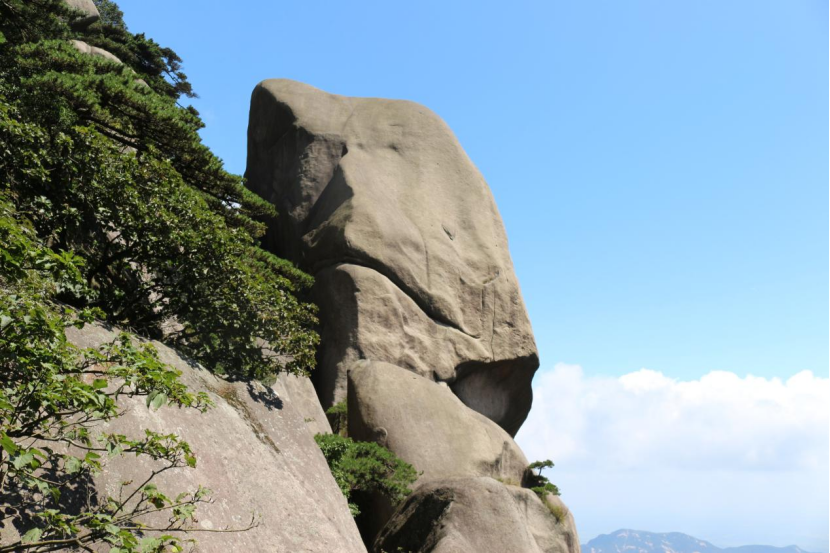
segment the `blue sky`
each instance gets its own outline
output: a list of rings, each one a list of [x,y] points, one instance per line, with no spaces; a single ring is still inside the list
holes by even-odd
[[[507,230],[514,262],[542,356],[538,386],[578,382],[573,393],[595,394],[597,386],[627,406],[630,394],[642,393],[628,378],[644,368],[668,378],[655,386],[669,397],[679,398],[713,371],[735,372],[734,394],[761,410],[769,391],[794,425],[776,435],[735,432],[757,438],[747,445],[777,456],[774,464],[735,463],[729,451],[719,461],[734,491],[706,471],[680,467],[672,456],[653,469],[663,475],[685,469],[684,478],[663,478],[660,491],[678,497],[694,488],[721,492],[700,516],[655,506],[649,474],[619,473],[597,465],[592,479],[584,458],[560,448],[568,421],[546,419],[559,408],[543,407],[531,422],[540,434],[557,429],[544,444],[520,433],[519,443],[542,456],[553,450],[560,480],[572,484],[564,497],[576,513],[583,540],[637,522],[644,530],[682,530],[723,545],[764,541],[827,550],[827,420],[798,410],[801,388],[787,380],[805,370],[823,378],[814,388],[825,391],[828,372],[828,5],[825,0],[514,2],[252,1],[248,2],[121,0],[128,25],[177,50],[200,97],[195,103],[208,124],[203,138],[238,174],[244,172],[248,102],[254,84],[269,77],[293,78],[339,94],[410,99],[428,105],[449,123],[493,190]],[[789,506],[789,514],[777,512],[778,530],[752,509],[735,509],[742,499],[757,506],[758,475],[770,478],[770,500]],[[637,520],[600,506],[598,497],[630,494],[634,488],[642,499]],[[594,417],[577,439],[594,455],[619,455],[594,439],[611,413]],[[816,431],[801,439],[826,452],[796,458],[786,436],[807,425]],[[712,401],[724,418],[711,424],[745,429],[754,419],[732,418],[738,409]],[[699,450],[698,434],[680,432]],[[576,417],[598,408],[582,406]],[[552,397],[540,388],[536,397]]]

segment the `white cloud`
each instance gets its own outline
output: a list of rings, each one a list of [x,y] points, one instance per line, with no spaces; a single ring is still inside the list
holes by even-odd
[[[551,458],[559,470],[792,470],[828,470],[828,421],[830,417],[830,379],[818,377],[807,371],[799,373],[785,381],[749,376],[742,378],[733,373],[718,371],[709,373],[698,380],[680,381],[651,370],[643,369],[618,378],[586,377],[578,365],[557,364],[553,370],[541,371],[534,380],[534,403],[529,418],[516,438],[530,460]]]

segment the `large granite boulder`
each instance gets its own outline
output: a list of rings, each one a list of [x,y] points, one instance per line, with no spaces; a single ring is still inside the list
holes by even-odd
[[[102,58],[120,65],[123,63],[118,57],[106,50],[90,45],[84,41],[76,40],[71,40],[70,42],[77,50],[83,54],[89,55]]]
[[[488,476],[517,485],[523,481],[528,464],[527,459],[509,434],[491,420],[464,405],[446,385],[434,382],[410,371],[387,363],[363,360],[356,363],[348,372],[348,436],[360,441],[373,441],[385,447],[415,467],[421,473],[415,487],[427,482],[455,477],[469,477]],[[388,499],[373,493],[359,502],[364,515],[359,519],[359,527],[366,543],[371,543],[392,515],[394,509]]]
[[[486,477],[473,478],[459,478],[435,481],[422,485],[400,506],[374,543],[374,553],[401,551],[412,553],[580,553],[580,547],[573,521],[561,501],[550,508],[532,491],[503,484]]]
[[[530,382],[538,364],[537,351],[508,250],[504,228],[488,186],[445,123],[430,110],[413,102],[332,95],[304,84],[286,80],[266,80],[253,91],[248,132],[247,186],[275,205],[280,213],[267,240],[273,251],[292,260],[316,277],[315,300],[320,307],[322,341],[316,385],[324,407],[345,398],[346,370],[358,359],[383,360],[449,386],[466,405],[490,418],[514,436],[527,415],[532,401]]]
[[[156,411],[147,408],[142,398],[122,401],[124,414],[103,429],[132,436],[142,436],[144,429],[177,434],[190,443],[198,459],[196,469],[176,469],[160,473],[154,481],[160,489],[174,492],[195,490],[200,484],[212,490],[213,503],[199,505],[197,529],[244,528],[255,514],[259,525],[250,530],[236,533],[193,532],[182,537],[197,539],[197,551],[221,553],[232,551],[268,552],[344,552],[361,553],[366,551],[345,499],[330,473],[327,463],[313,438],[313,432],[328,431],[328,425],[309,379],[281,376],[272,388],[257,383],[227,382],[155,341],[161,360],[182,372],[181,380],[194,392],[206,392],[216,405],[203,414],[193,409],[163,408]],[[145,457],[125,456],[110,459],[104,472],[96,477],[94,484],[99,493],[117,494],[120,484],[125,481],[142,482],[156,466]],[[93,347],[113,339],[116,333],[100,326],[88,325],[82,330],[68,329],[67,334],[72,342],[82,347]]]
[[[528,465],[527,459],[509,434],[489,419],[465,406],[445,385],[438,384],[402,368],[380,362],[360,361],[348,372],[348,422],[349,436],[359,441],[373,441],[387,448],[422,473],[416,485],[427,481],[457,477],[488,476],[518,485],[523,481]]]
[[[79,30],[84,29],[100,19],[100,13],[92,0],[65,0],[63,1],[79,15],[71,21],[71,25],[74,29]]]

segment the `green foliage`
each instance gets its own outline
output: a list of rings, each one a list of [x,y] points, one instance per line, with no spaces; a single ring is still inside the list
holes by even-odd
[[[2,0],[0,4],[0,31],[5,39],[0,42],[17,43],[37,40],[41,37],[64,38],[69,38],[71,32],[65,22],[72,16],[72,10],[61,0],[33,0],[29,1],[9,0]]]
[[[550,460],[546,460],[544,461],[536,461],[532,463],[528,466],[528,470],[539,470],[538,475],[541,476],[541,472],[545,469],[554,467],[554,463]]]
[[[136,437],[107,432],[101,426],[119,416],[119,399],[142,396],[150,410],[170,405],[200,409],[210,406],[206,396],[188,392],[176,373],[160,361],[153,347],[126,333],[99,348],[78,349],[68,341],[65,330],[101,318],[172,344],[216,371],[235,377],[268,379],[280,371],[304,373],[313,366],[317,339],[314,307],[301,299],[312,278],[257,247],[268,220],[276,216],[272,207],[245,188],[240,176],[230,174],[197,136],[203,124],[196,111],[177,102],[194,94],[174,52],[126,29],[121,12],[112,0],[95,0],[103,19],[82,33],[69,28],[73,14],[61,0],[0,0],[0,499],[4,521],[27,530],[20,542],[0,547],[0,552],[109,549],[114,553],[182,550],[174,534],[193,522],[196,505],[209,499],[205,489],[167,495],[149,479],[141,483],[125,482],[110,495],[79,506],[70,499],[82,495],[110,458],[128,454],[146,458],[161,470],[195,467],[197,457],[177,435],[145,431]],[[80,53],[68,42],[74,38],[113,52],[124,64]],[[145,515],[160,512],[169,515],[169,523],[153,529],[140,523]]]
[[[542,475],[542,471],[547,468],[552,468],[555,464],[550,460],[536,461],[530,464],[527,468],[527,474],[526,478],[528,486],[533,491],[544,501],[547,494],[560,495],[558,487],[550,482],[547,477]],[[539,471],[534,473],[533,471]]]
[[[52,250],[37,241],[33,226],[0,194],[0,414],[0,505],[4,505],[4,523],[28,529],[20,541],[0,547],[0,551],[49,551],[57,549],[86,548],[91,544],[107,543],[113,552],[180,551],[179,540],[168,534],[193,520],[196,504],[207,500],[208,490],[201,489],[169,498],[149,480],[139,485],[123,484],[118,493],[81,508],[71,508],[67,496],[78,495],[89,483],[90,476],[104,469],[109,458],[129,454],[146,457],[158,463],[159,471],[180,467],[196,467],[196,458],[187,443],[175,436],[145,430],[142,436],[134,437],[100,430],[100,425],[119,416],[118,402],[121,397],[146,396],[147,405],[154,410],[169,404],[203,410],[211,406],[206,394],[191,394],[178,379],[179,375],[161,362],[151,344],[141,344],[128,334],[98,348],[79,349],[68,342],[64,329],[70,326],[81,327],[99,313],[92,309],[77,311],[51,302],[50,296],[65,289],[82,294],[86,285],[80,275],[84,260],[68,252]],[[170,514],[170,524],[163,528],[141,527],[139,517],[159,510]],[[159,535],[148,538],[146,534],[157,531]]]
[[[418,474],[414,468],[388,450],[374,443],[354,441],[350,438],[334,434],[319,434],[314,437],[325,457],[336,482],[348,501],[355,492],[377,492],[389,498],[396,505],[412,492],[409,486],[417,480]],[[357,505],[350,501],[348,506],[354,517],[360,513]]]
[[[535,492],[538,495],[543,498],[547,494],[560,495],[560,492],[557,486],[549,482],[545,482],[540,485],[535,486],[531,486],[531,490]]]
[[[55,251],[73,252],[86,260],[79,268],[86,285],[84,293],[71,289],[60,290],[60,299],[78,308],[100,307],[109,321],[164,340],[218,372],[235,377],[269,379],[279,371],[305,374],[313,365],[317,341],[315,307],[299,299],[313,282],[306,274],[257,247],[267,219],[276,216],[272,207],[245,188],[240,177],[227,173],[219,160],[202,144],[197,132],[203,125],[195,110],[179,106],[178,98],[191,92],[175,53],[127,30],[116,4],[110,1],[98,1],[106,16],[80,36],[66,26],[66,10],[58,0],[0,1],[0,28],[8,41],[0,45],[0,185],[9,191],[16,208],[30,218],[39,237]],[[79,53],[65,40],[74,36],[117,54],[126,65]]]
[[[94,3],[100,15],[100,26],[105,29],[110,28],[120,29],[126,31],[127,27],[123,19],[123,13],[117,5],[110,0],[94,0]]]
[[[343,436],[347,436],[348,414],[347,400],[344,400],[331,407],[325,412],[334,433]]]
[[[134,34],[129,32],[123,18],[123,14],[115,2],[108,0],[93,0],[101,16],[99,22],[93,25],[83,33],[83,40],[93,45],[111,52],[132,69],[141,74],[143,79],[158,93],[174,98],[181,96],[196,97],[186,76],[181,70],[181,59],[173,50],[161,46],[142,34]]]

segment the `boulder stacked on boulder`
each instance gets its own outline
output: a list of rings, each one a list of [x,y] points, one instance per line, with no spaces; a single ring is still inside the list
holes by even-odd
[[[320,309],[322,343],[315,385],[324,408],[348,398],[350,437],[382,444],[422,472],[412,496],[395,510],[375,497],[363,511],[370,517],[362,526],[363,539],[375,551],[449,552],[516,551],[578,553],[579,544],[572,518],[558,497],[543,499],[521,485],[528,462],[512,438],[525,420],[532,403],[531,381],[539,358],[508,250],[506,235],[489,188],[446,124],[429,109],[412,102],[338,96],[289,80],[267,80],[253,91],[248,133],[248,186],[275,205],[281,214],[266,239],[270,248],[315,276],[314,298]]]

